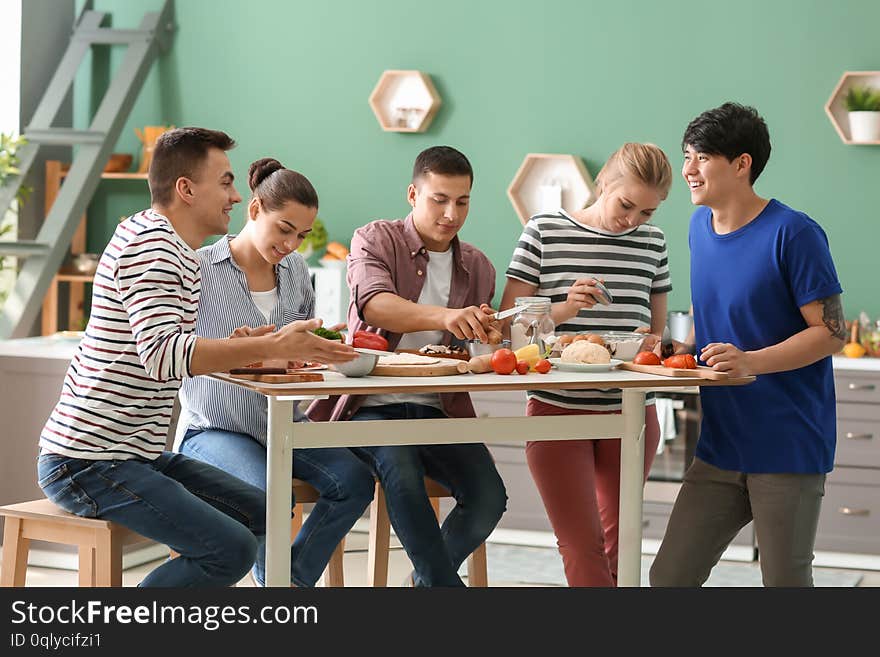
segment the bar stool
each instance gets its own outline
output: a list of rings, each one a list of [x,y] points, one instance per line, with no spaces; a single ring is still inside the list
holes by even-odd
[[[122,526],[106,520],[79,517],[62,510],[46,498],[31,501],[0,507],[0,516],[5,517],[4,537],[2,551],[2,571],[0,575],[0,587],[23,587],[25,583],[30,541],[37,540],[77,546],[79,555],[79,587],[106,587],[122,585],[122,550],[124,546],[149,540]]]
[[[387,511],[385,493],[377,480],[374,498],[370,508],[370,526],[368,556],[368,586],[381,587],[387,586],[388,571],[390,552],[390,519]],[[487,587],[488,583],[486,549],[484,542],[467,558],[468,585],[472,587]],[[439,483],[426,477],[424,481],[426,491],[438,520],[440,511],[440,498],[451,497],[451,492]]]

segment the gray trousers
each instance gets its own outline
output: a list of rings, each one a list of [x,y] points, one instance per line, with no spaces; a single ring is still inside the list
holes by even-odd
[[[757,537],[763,582],[765,586],[809,587],[813,585],[812,572],[813,550],[821,502],[824,492],[825,474],[751,474],[720,469],[696,458],[686,473],[658,553],[650,570],[651,586],[701,586],[729,544],[743,527],[753,520]]]

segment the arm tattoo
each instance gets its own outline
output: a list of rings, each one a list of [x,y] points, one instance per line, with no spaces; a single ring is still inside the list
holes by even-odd
[[[823,307],[823,323],[832,336],[845,341],[847,337],[846,323],[839,294],[819,300]]]

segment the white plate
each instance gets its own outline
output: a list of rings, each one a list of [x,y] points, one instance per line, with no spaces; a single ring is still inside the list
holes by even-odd
[[[590,364],[562,362],[560,358],[549,358],[550,363],[560,371],[566,371],[588,373],[605,372],[613,369],[620,365],[623,361],[618,359],[613,359],[608,363]]]

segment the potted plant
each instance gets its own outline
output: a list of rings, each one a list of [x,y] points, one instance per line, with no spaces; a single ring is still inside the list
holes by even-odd
[[[19,158],[17,152],[21,147],[27,143],[23,137],[0,133],[0,187],[6,186],[11,178],[19,175]],[[14,238],[17,227],[18,210],[16,205],[24,202],[31,190],[28,186],[21,185],[17,194],[15,202],[8,208],[0,208],[0,239],[7,235]],[[3,271],[6,265],[7,258],[0,256],[0,306],[4,302],[14,282],[14,269]]]
[[[326,247],[328,240],[328,235],[324,224],[317,216],[310,231],[296,251],[308,262],[312,265],[322,249]]]
[[[845,104],[848,111],[851,139],[855,142],[871,142],[880,141],[880,90],[867,85],[856,85],[849,89],[845,97]]]

